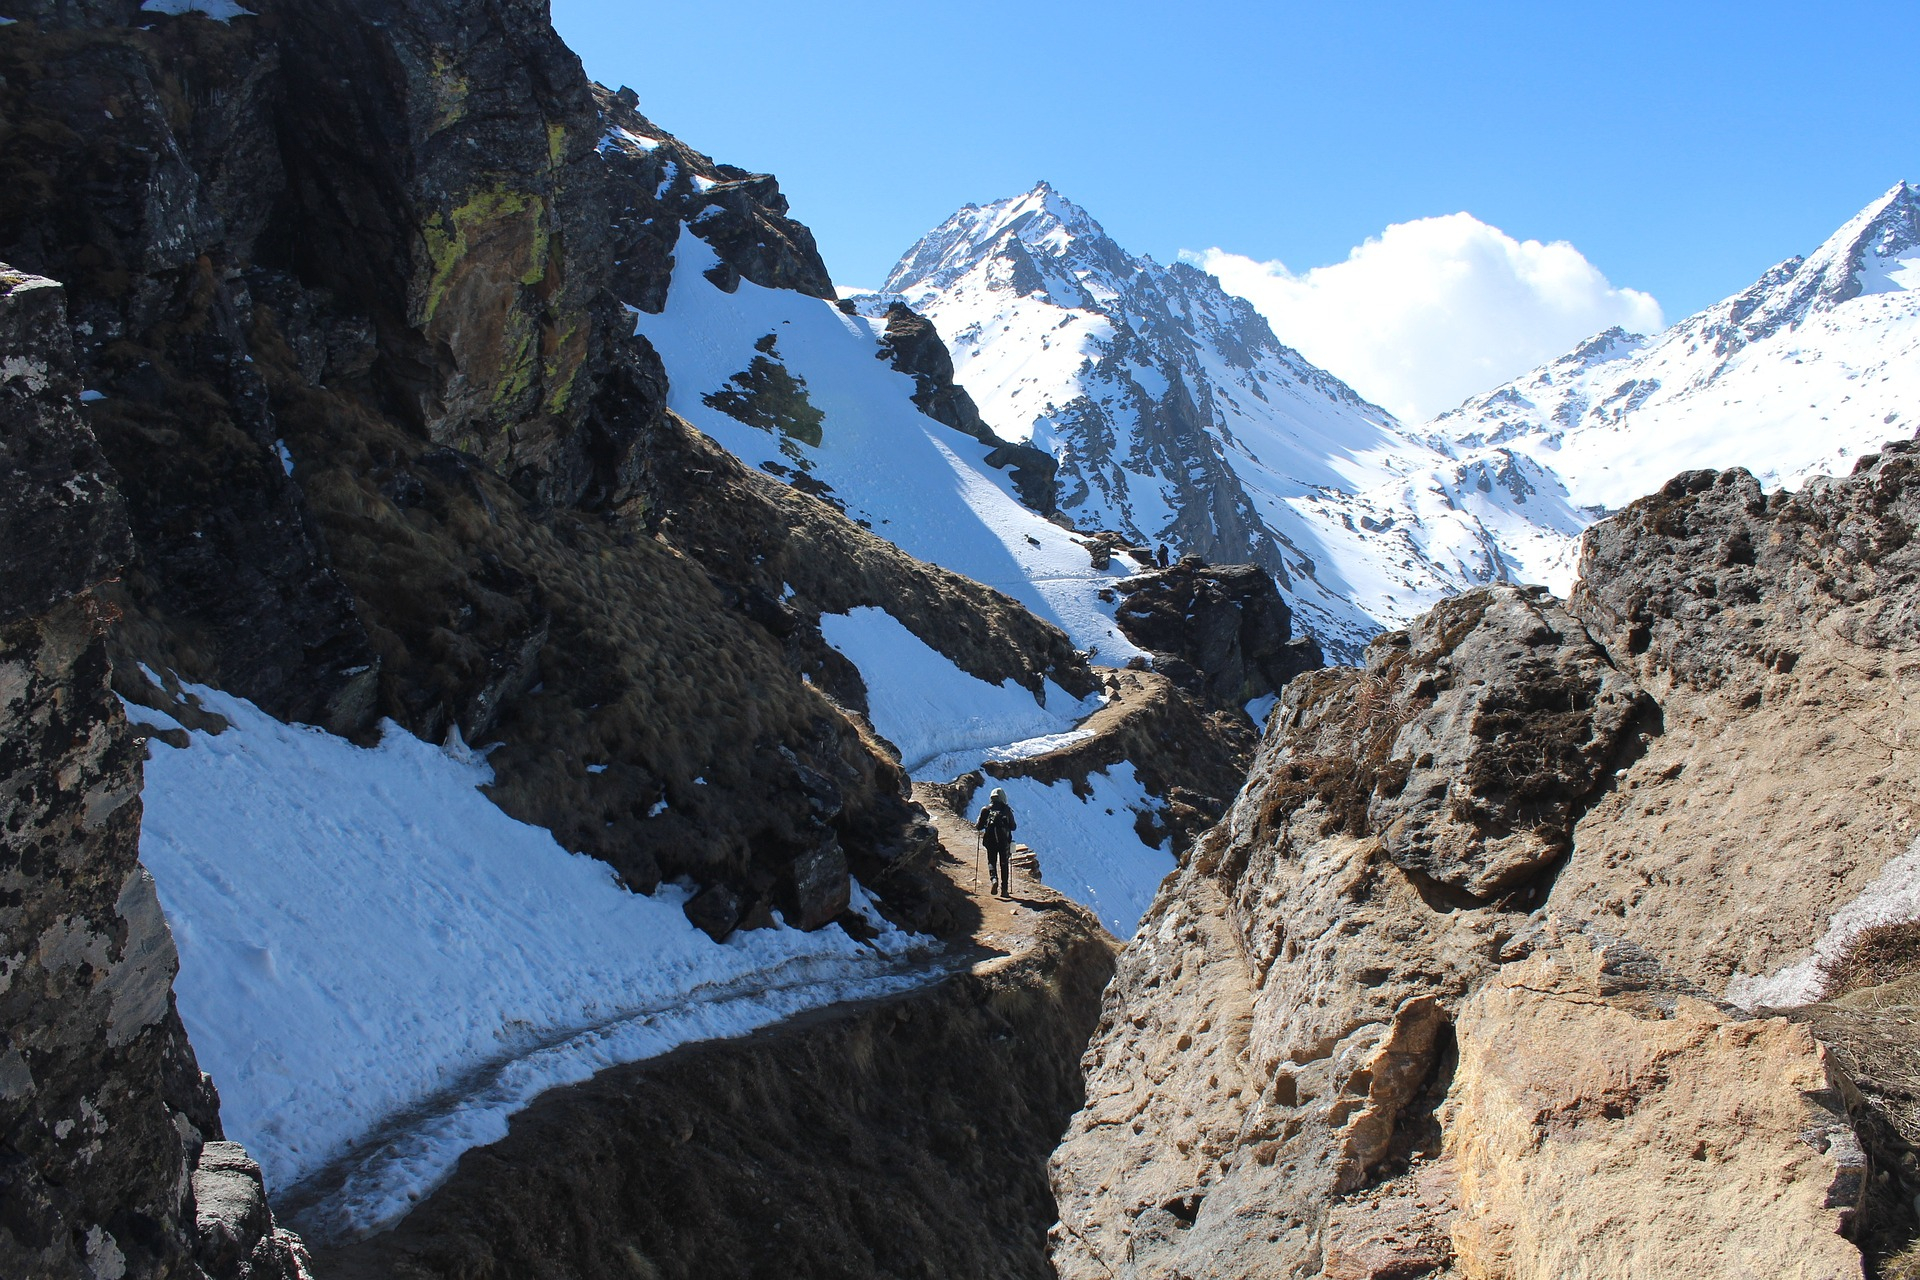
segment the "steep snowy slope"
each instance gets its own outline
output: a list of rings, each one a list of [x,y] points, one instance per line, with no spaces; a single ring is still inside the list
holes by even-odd
[[[1558,474],[1579,504],[1618,508],[1688,468],[1746,466],[1767,485],[1796,487],[1815,473],[1844,474],[1885,440],[1911,436],[1920,419],[1913,397],[1920,388],[1920,192],[1902,182],[1865,208],[1808,257],[1781,262],[1749,288],[1649,338],[1609,329],[1565,356],[1439,417],[1425,428],[1437,444],[1469,454],[1493,445],[1524,453]]]
[[[875,315],[896,298],[931,318],[954,350],[957,374],[999,434],[1049,450],[1060,463],[1061,509],[1083,528],[1109,528],[1218,561],[1253,561],[1273,570],[1308,627],[1334,652],[1350,653],[1381,626],[1405,620],[1451,591],[1506,578],[1556,581],[1583,520],[1540,468],[1497,447],[1451,457],[1404,433],[1392,416],[1279,342],[1250,305],[1225,293],[1213,278],[1184,263],[1168,267],[1127,254],[1082,210],[1043,182],[1022,196],[960,211],[906,252],[880,294],[857,300],[863,313]]]
[[[877,323],[800,292],[741,281],[729,292],[712,281],[717,254],[691,227],[682,231],[665,308],[655,315],[635,309],[636,330],[659,351],[669,376],[669,406],[745,461],[826,498],[907,552],[994,587],[1060,627],[1082,648],[1096,648],[1105,661],[1122,661],[1139,653],[1112,621],[1113,604],[1098,595],[1128,571],[1121,565],[1098,571],[1082,542],[1021,504],[1007,475],[986,465],[980,443],[923,415],[912,402],[914,380],[883,363]]]
[[[444,1178],[464,1150],[505,1135],[507,1119],[543,1090],[692,1041],[742,1033],[811,1007],[903,989],[939,976],[911,963],[937,949],[936,939],[903,933],[876,915],[857,886],[852,901],[880,932],[865,945],[835,927],[810,933],[787,927],[738,932],[723,945],[700,933],[681,910],[690,890],[668,885],[650,897],[621,888],[606,864],[562,849],[547,831],[510,819],[477,788],[494,780],[491,768],[457,743],[435,748],[387,721],[379,747],[368,750],[314,728],[281,724],[243,700],[193,685],[186,692],[228,722],[224,732],[188,732],[163,711],[129,704],[133,719],[160,731],[147,766],[141,857],[153,875],[182,958],[177,1001],[202,1062],[220,1085],[224,1126],[258,1159],[275,1194],[293,1191],[308,1238],[323,1240],[385,1226]]]

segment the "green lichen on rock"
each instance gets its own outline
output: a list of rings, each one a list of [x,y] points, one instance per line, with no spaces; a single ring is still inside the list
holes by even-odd
[[[547,412],[557,414],[564,412],[569,402],[578,376],[585,362],[586,338],[589,323],[584,316],[574,318],[557,329],[549,331],[543,366],[544,381],[547,388],[545,406]]]
[[[466,112],[466,101],[471,89],[470,82],[454,61],[436,52],[433,58],[430,84],[435,103],[434,131],[438,132],[451,126],[463,118]]]
[[[510,405],[530,389],[537,368],[538,331],[531,319],[517,311],[511,318],[507,338],[509,345],[501,364],[492,401],[497,408]]]
[[[779,435],[782,452],[806,470],[812,465],[799,448],[800,444],[819,446],[823,438],[824,413],[812,404],[803,378],[790,372],[780,360],[773,333],[756,342],[757,354],[746,371],[735,374],[726,386],[703,397],[704,404],[755,428]]]
[[[524,285],[540,284],[547,272],[550,237],[546,224],[544,200],[538,195],[511,189],[498,183],[475,191],[446,215],[436,212],[427,219],[422,232],[431,269],[421,323],[431,323],[456,276],[475,245],[508,230],[511,223],[526,222],[527,262],[518,279]]]

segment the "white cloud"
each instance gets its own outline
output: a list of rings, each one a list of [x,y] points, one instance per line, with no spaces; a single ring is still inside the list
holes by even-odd
[[[1278,261],[1262,262],[1218,249],[1181,255],[1217,276],[1228,291],[1243,296],[1268,318],[1280,339],[1410,423],[1419,423],[1565,352],[1590,335],[1615,324],[1646,334],[1664,327],[1660,307],[1651,294],[1615,287],[1569,242],[1520,241],[1464,212],[1393,225],[1353,250],[1345,261],[1295,274]]]

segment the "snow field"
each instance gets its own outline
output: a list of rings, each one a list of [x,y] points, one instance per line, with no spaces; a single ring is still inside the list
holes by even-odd
[[[869,718],[876,731],[900,750],[903,763],[915,780],[947,780],[976,768],[987,758],[1006,759],[1009,745],[1039,738],[1046,745],[1028,745],[1029,755],[1061,744],[1077,724],[1105,701],[1099,694],[1078,701],[1049,680],[1044,707],[1029,690],[1009,680],[997,686],[966,673],[880,608],[865,607],[843,615],[822,615],[821,628],[825,641],[855,664],[868,687]]]
[[[1097,650],[1098,661],[1118,665],[1141,653],[1112,621],[1114,606],[1097,595],[1125,574],[1123,569],[1094,570],[1088,552],[1067,532],[1020,504],[1005,473],[984,466],[982,445],[922,415],[912,402],[913,382],[879,358],[878,322],[847,315],[822,300],[743,282],[729,295],[702,275],[718,259],[711,247],[683,227],[666,309],[658,316],[634,311],[636,328],[659,352],[670,374],[669,406],[751,466],[805,467],[874,532],[912,554],[1001,591],[1065,631],[1079,648]],[[818,446],[748,425],[704,403],[764,355],[804,381],[808,401],[825,416]],[[755,347],[771,335],[772,352]]]
[[[1134,828],[1136,817],[1158,806],[1140,782],[1130,761],[1089,775],[1089,796],[1077,796],[1070,781],[1047,784],[1021,776],[992,783],[1005,789],[1019,825],[1014,838],[1035,850],[1045,884],[1093,910],[1108,930],[1123,941],[1134,935],[1162,880],[1177,865],[1168,845],[1147,846]]]
[[[603,862],[563,850],[545,830],[512,820],[477,789],[492,779],[484,760],[455,743],[438,749],[388,722],[379,746],[367,750],[313,728],[281,724],[239,698],[193,686],[203,705],[231,722],[221,735],[194,731],[185,750],[151,740],[141,847],[180,951],[177,1003],[201,1063],[221,1090],[225,1128],[257,1158],[276,1197],[331,1165],[357,1163],[340,1199],[314,1211],[333,1231],[371,1229],[438,1183],[465,1149],[504,1135],[507,1117],[544,1089],[693,1040],[742,1034],[799,1010],[929,980],[913,961],[938,944],[902,933],[873,914],[880,939],[860,945],[842,931],[752,930],[715,945],[680,910],[687,891],[667,885],[651,898],[626,892]],[[177,729],[167,715],[129,705],[135,722]]]

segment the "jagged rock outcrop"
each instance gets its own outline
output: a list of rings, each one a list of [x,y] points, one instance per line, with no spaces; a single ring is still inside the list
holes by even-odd
[[[1445,1156],[1458,1182],[1458,1209],[1450,1225],[1457,1274],[1468,1276],[1735,1276],[1769,1274],[1840,1278],[1860,1274],[1859,1251],[1839,1233],[1862,1198],[1867,1168],[1821,1050],[1807,1030],[1777,1018],[1738,1022],[1697,996],[1667,993],[1664,1002],[1621,982],[1604,949],[1577,944],[1506,966],[1463,1007],[1457,1028],[1458,1060],[1448,1093]]]
[[[1195,557],[1184,557],[1173,566],[1140,574],[1122,583],[1125,596],[1114,616],[1130,641],[1157,654],[1155,666],[1187,690],[1219,706],[1237,706],[1278,692],[1293,676],[1324,665],[1319,646],[1310,636],[1293,637],[1291,612],[1268,573],[1253,565],[1212,566]]]
[[[986,458],[987,465],[1009,469],[1009,476],[1022,501],[1042,515],[1054,515],[1058,506],[1057,461],[1048,453],[1030,444],[1005,441],[984,421],[967,390],[955,382],[952,356],[931,322],[900,302],[889,302],[884,313],[886,325],[881,349],[895,369],[915,379],[914,404],[929,416],[988,445],[993,450]]]
[[[1591,532],[1573,604],[1508,587],[1465,595],[1371,647],[1366,668],[1308,672],[1287,686],[1245,792],[1167,883],[1122,961],[1088,1059],[1089,1100],[1055,1157],[1055,1264],[1063,1276],[1551,1276],[1589,1265],[1595,1274],[1854,1275],[1913,1235],[1917,1160],[1896,1097],[1910,1065],[1896,1020],[1835,1004],[1793,1015],[1813,1036],[1753,1007],[1798,1004],[1820,994],[1819,965],[1856,929],[1900,911],[1914,819],[1891,780],[1914,739],[1916,450],[1896,444],[1843,479],[1767,496],[1744,472],[1689,473]]]
[[[9,567],[0,586],[0,978],[0,1273],[48,1280],[209,1275],[219,1280],[296,1280],[299,1243],[276,1231],[263,1201],[245,1224],[245,1255],[207,1251],[222,1212],[201,1189],[224,1150],[214,1089],[198,1068],[171,999],[177,956],[150,877],[138,862],[141,745],[110,690],[103,587],[130,550],[124,509],[104,457],[80,415],[63,292],[55,282],[0,265],[0,557]]]

